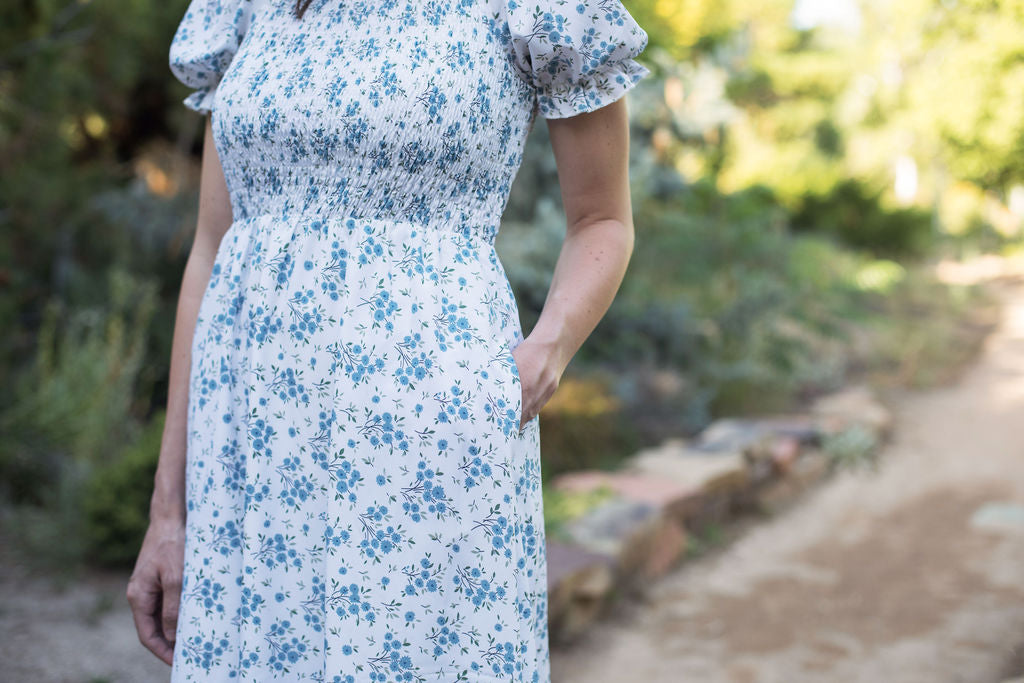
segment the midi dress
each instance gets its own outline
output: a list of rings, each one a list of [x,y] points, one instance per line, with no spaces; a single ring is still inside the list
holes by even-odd
[[[511,352],[523,339],[516,300],[493,242],[535,118],[562,118],[595,110],[620,98],[650,72],[634,59],[649,37],[617,0],[313,0],[302,19],[293,16],[293,0],[191,0],[170,44],[170,69],[191,90],[183,105],[209,115],[234,219],[219,244],[192,336],[187,421],[185,558],[171,681],[471,682],[549,682],[547,574],[538,417],[520,427],[523,403],[520,375]]]

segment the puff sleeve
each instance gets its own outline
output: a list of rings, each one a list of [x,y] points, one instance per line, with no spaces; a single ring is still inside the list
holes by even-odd
[[[506,0],[514,63],[521,76],[536,89],[538,112],[545,118],[563,118],[595,110],[617,100],[651,72],[634,59],[647,47],[648,36],[618,0]]]
[[[248,27],[251,16],[253,0],[191,0],[172,40],[169,52],[170,70],[177,79],[195,90],[182,101],[186,107],[201,113],[210,113],[217,86],[236,52]]]

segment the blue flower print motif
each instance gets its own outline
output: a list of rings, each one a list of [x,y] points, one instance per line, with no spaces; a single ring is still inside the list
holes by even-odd
[[[360,343],[352,342],[334,343],[328,346],[327,350],[332,360],[328,370],[331,374],[342,369],[347,377],[357,384],[369,384],[373,375],[388,367],[388,359],[386,354],[377,355],[374,348],[366,348]]]
[[[228,556],[242,547],[242,539],[241,530],[234,520],[228,520],[223,525],[215,526],[208,542],[210,548],[224,556]]]
[[[200,573],[197,577],[197,581],[192,582],[189,590],[182,595],[182,600],[194,601],[198,602],[209,617],[213,612],[224,613],[225,609],[222,601],[225,589],[222,584]]]
[[[232,624],[237,627],[243,625],[248,625],[259,626],[261,622],[260,612],[266,604],[266,601],[261,593],[253,589],[251,586],[243,585],[240,590],[240,604]]]
[[[492,572],[489,577],[477,566],[460,567],[452,580],[457,593],[462,593],[474,607],[474,611],[482,609],[491,609],[495,602],[505,597],[506,593],[505,585],[496,585],[496,574]]]
[[[355,621],[356,625],[360,624],[362,620],[372,622],[376,621],[376,614],[369,600],[363,594],[369,592],[355,583],[336,583],[326,599],[326,608],[345,621],[351,619]]]
[[[443,578],[441,568],[427,556],[423,556],[418,563],[412,565],[402,570],[407,580],[404,592],[407,596],[419,595],[421,591],[437,592],[441,586]]]
[[[271,535],[259,534],[259,543],[255,556],[259,560],[268,568],[272,569],[278,566],[285,568],[292,567],[302,567],[303,559],[294,545],[295,540],[293,536],[287,536],[282,533],[275,533]]]
[[[381,557],[395,552],[401,548],[404,541],[404,534],[401,526],[387,523],[391,518],[385,505],[369,506],[366,511],[359,516],[359,520],[363,533],[363,538],[359,545],[359,549],[362,555],[372,561],[377,563],[381,562]]]
[[[221,662],[230,642],[227,638],[206,638],[198,633],[188,637],[182,645],[181,656],[187,664],[194,666],[208,673]]]
[[[265,642],[269,645],[269,653],[268,664],[272,671],[284,674],[290,673],[292,666],[306,658],[309,647],[308,638],[304,635],[295,635],[296,630],[288,619],[274,621],[270,626]]]
[[[425,461],[420,460],[417,465],[414,483],[402,488],[401,492],[403,497],[403,510],[413,522],[417,523],[426,520],[442,520],[447,517],[453,516],[457,512],[453,506],[453,499],[446,494],[443,483],[434,468],[429,467]]]

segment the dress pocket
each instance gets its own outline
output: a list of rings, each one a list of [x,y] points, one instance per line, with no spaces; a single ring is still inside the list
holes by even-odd
[[[518,368],[511,350],[511,345],[503,334],[499,334],[497,338],[499,343],[498,363],[503,368],[505,379],[501,382],[506,404],[505,414],[498,420],[506,434],[520,434],[519,426],[522,419],[523,401],[521,379]]]

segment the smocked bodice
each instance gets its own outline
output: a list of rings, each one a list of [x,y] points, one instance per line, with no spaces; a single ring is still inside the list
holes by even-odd
[[[324,218],[347,217],[417,221],[426,227],[463,228],[493,234],[497,229],[535,112],[529,84],[516,73],[501,38],[502,30],[486,4],[467,7],[468,18],[450,15],[403,24],[401,12],[326,12],[302,22],[280,19],[289,7],[282,3],[257,9],[237,55],[225,73],[212,110],[215,137],[237,220],[263,213]],[[344,35],[362,36],[348,42]]]

